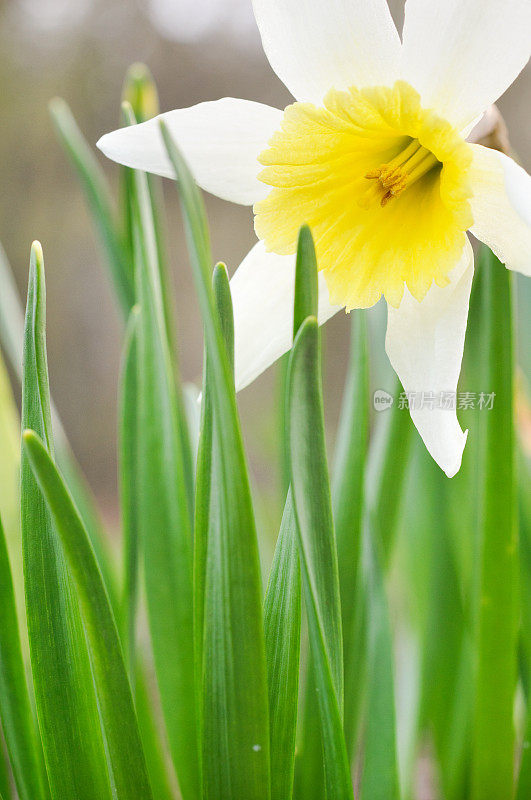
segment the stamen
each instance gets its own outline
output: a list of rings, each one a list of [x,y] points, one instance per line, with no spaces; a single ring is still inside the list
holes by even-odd
[[[400,195],[406,189],[440,163],[428,149],[422,146],[418,140],[413,139],[405,149],[389,162],[366,173],[365,178],[371,180],[378,180],[377,184],[364,194],[359,204],[364,208],[368,208],[374,200],[376,195],[380,201],[380,205],[384,208],[391,199]]]

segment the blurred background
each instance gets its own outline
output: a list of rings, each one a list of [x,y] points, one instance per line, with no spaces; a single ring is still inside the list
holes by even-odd
[[[56,94],[66,99],[89,141],[95,143],[102,133],[117,127],[122,80],[130,63],[141,60],[150,67],[158,86],[162,111],[230,95],[284,107],[291,98],[273,73],[262,50],[249,0],[5,0],[0,5],[1,130],[0,145],[0,237],[12,265],[21,296],[25,296],[30,242],[37,237],[44,245],[48,289],[48,346],[52,391],[69,438],[109,523],[117,521],[116,454],[116,399],[122,329],[79,186],[55,137],[46,105]],[[273,412],[278,385],[274,368],[239,395],[242,418],[251,466],[260,492],[261,512],[276,522],[279,513],[277,420]],[[186,381],[200,381],[202,345],[201,327],[184,246],[175,188],[164,181],[178,310],[182,370]],[[231,275],[254,242],[251,211],[206,196],[215,258],[226,261]],[[327,423],[332,435],[337,421],[348,349],[348,319],[341,313],[326,328],[325,382]],[[531,127],[529,123],[531,71],[528,67],[499,103],[509,127],[512,143],[528,171],[531,166]],[[373,311],[373,387],[390,388],[392,381],[383,347],[383,309]],[[118,167],[97,154],[113,186],[117,189]],[[390,2],[398,25],[402,24],[403,0]]]

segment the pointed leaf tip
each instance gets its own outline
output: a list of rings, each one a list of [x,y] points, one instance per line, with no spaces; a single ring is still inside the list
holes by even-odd
[[[145,64],[138,62],[131,65],[127,71],[124,81],[122,95],[124,100],[129,100],[139,123],[154,117],[159,113],[159,100],[156,85],[150,70]]]
[[[33,240],[31,247],[31,255],[39,262],[43,262],[43,251],[41,243],[37,240]]]
[[[309,227],[305,225],[300,228],[297,247],[295,285],[294,322],[293,332],[295,336],[299,328],[306,318],[311,315],[317,317],[318,311],[318,290],[317,263],[313,238]]]

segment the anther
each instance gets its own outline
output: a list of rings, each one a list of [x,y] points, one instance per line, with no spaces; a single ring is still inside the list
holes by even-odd
[[[383,208],[391,199],[398,196],[409,186],[418,180],[439,163],[435,156],[417,140],[413,139],[402,151],[389,162],[367,172],[365,178],[379,181],[365,196],[360,204],[364,207],[369,207],[371,197],[375,196],[380,199],[380,204]]]

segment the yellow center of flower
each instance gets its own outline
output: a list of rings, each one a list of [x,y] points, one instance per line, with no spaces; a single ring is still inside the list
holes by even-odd
[[[281,127],[258,160],[265,166],[259,178],[273,189],[265,199],[255,205],[255,229],[269,250],[280,254],[294,253],[300,225],[309,224],[314,235],[319,265],[325,276],[332,302],[350,308],[372,306],[383,294],[389,303],[398,307],[405,287],[420,301],[434,281],[444,287],[464,245],[466,230],[472,225],[468,176],[471,159],[470,148],[458,132],[431,110],[422,109],[418,93],[401,80],[393,86],[341,92],[332,89],[321,108],[308,103],[296,103],[286,109]]]
[[[421,178],[440,163],[432,153],[415,139],[390,162],[370,171],[365,175],[366,179],[378,181],[361,198],[360,203],[361,207],[367,207],[373,197],[378,197],[382,208],[392,199],[401,195],[404,190]]]

